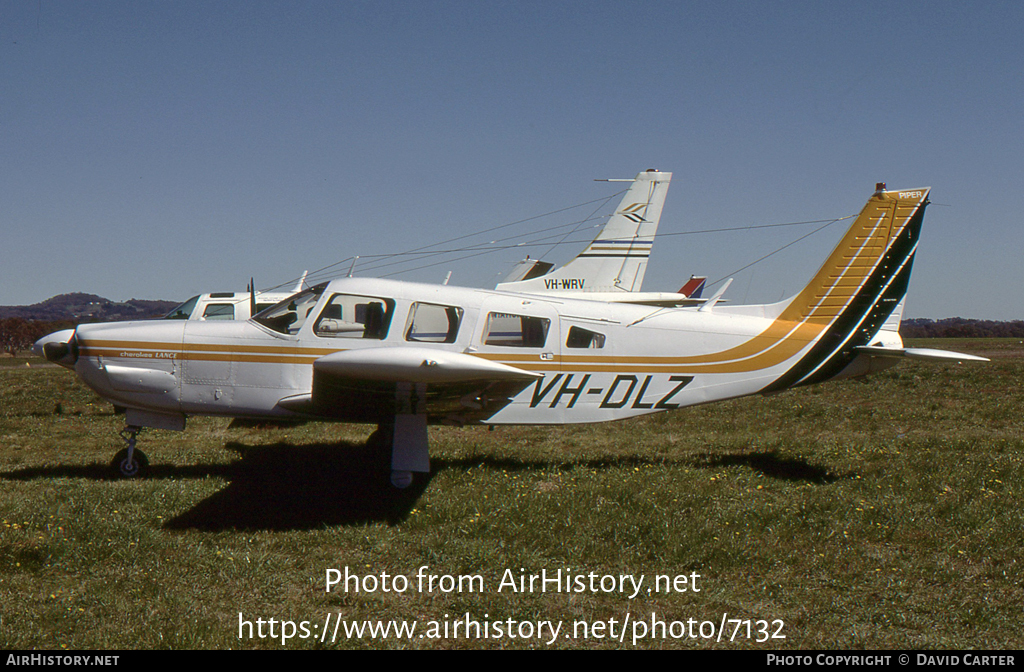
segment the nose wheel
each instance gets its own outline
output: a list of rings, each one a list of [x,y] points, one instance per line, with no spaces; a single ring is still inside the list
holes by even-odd
[[[130,425],[120,432],[120,436],[126,442],[126,447],[116,454],[110,464],[117,474],[126,478],[133,478],[145,475],[149,465],[147,456],[141,451],[135,448],[138,433],[142,430],[142,427]]]

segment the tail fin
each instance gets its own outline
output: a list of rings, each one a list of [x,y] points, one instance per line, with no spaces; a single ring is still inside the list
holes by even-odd
[[[672,174],[651,170],[638,174],[613,215],[594,241],[579,255],[563,266],[547,274],[520,280],[500,283],[495,288],[499,290],[534,293],[576,291],[586,292],[635,291],[640,290]]]
[[[883,328],[897,327],[920,234],[929,188],[887,191],[881,182],[854,223],[810,283],[785,306],[775,324],[790,324],[791,335],[816,341],[795,366],[770,387],[776,389],[824,381],[840,373],[856,356],[855,348],[870,345]]]
[[[691,275],[690,279],[682,286],[678,293],[685,295],[687,298],[696,299],[700,299],[705,286],[706,280],[706,276],[699,276]]]
[[[292,293],[298,293],[302,291],[304,287],[305,281],[309,270],[304,270],[295,287],[292,291]]]

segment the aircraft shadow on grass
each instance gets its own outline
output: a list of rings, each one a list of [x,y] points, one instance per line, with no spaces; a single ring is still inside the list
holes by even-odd
[[[836,474],[825,468],[813,465],[800,458],[783,458],[774,450],[710,456],[705,463],[708,468],[738,466],[745,466],[768,477],[788,481],[802,481],[819,485],[825,485],[847,477]]]
[[[527,460],[478,455],[455,459],[433,458],[431,474],[418,474],[411,487],[400,490],[389,485],[389,455],[376,447],[350,443],[296,445],[283,443],[255,447],[231,441],[224,446],[240,457],[229,464],[150,465],[147,479],[197,479],[217,476],[228,481],[228,485],[164,524],[166,530],[295,530],[380,522],[397,525],[407,517],[428,486],[433,475],[448,470],[467,471],[479,468],[517,472],[580,468],[597,469],[617,467],[667,464],[662,460],[632,457],[585,460]],[[690,466],[712,469],[730,466],[746,466],[771,478],[826,484],[842,478],[800,459],[782,458],[772,451],[683,460]],[[108,465],[96,464],[75,466],[33,467],[0,474],[2,480],[32,480],[42,478],[82,478],[94,480],[121,480]]]

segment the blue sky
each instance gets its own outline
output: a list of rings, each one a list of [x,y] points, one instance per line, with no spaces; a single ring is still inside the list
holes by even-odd
[[[398,252],[613,195],[622,185],[592,181],[657,168],[675,173],[659,231],[665,233],[836,218],[857,213],[879,180],[894,188],[933,187],[907,303],[906,317],[1024,319],[1024,226],[1024,48],[1024,4],[1007,2],[842,3],[802,2],[72,2],[0,0],[0,304],[30,304],[62,292],[85,291],[120,300],[135,298],[182,300],[201,291],[242,290],[251,275],[265,288],[348,258]],[[742,232],[668,236],[656,242],[644,289],[676,290],[692,272],[718,279],[809,232],[808,225]],[[843,231],[839,223],[740,273],[726,296],[736,302],[774,301],[799,291]],[[455,261],[396,276],[405,279],[466,285],[492,287],[524,253],[521,248]],[[570,223],[590,210],[580,209],[523,225],[523,232]],[[545,256],[562,264],[584,246],[566,243]]]

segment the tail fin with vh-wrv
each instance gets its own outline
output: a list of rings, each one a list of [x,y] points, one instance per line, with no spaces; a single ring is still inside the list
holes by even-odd
[[[596,238],[582,253],[566,264],[549,272],[543,273],[551,266],[526,274],[524,279],[499,283],[496,290],[532,293],[557,292],[634,292],[640,291],[654,239],[660,219],[672,173],[649,170],[637,175],[614,213]]]

